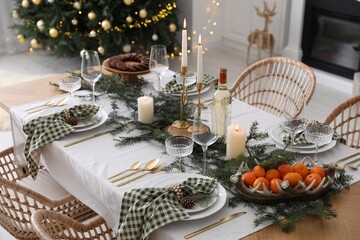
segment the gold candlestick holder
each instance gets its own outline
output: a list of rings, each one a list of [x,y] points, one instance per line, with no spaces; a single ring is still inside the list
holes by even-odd
[[[187,128],[189,127],[189,123],[185,120],[183,118],[183,109],[186,104],[187,104],[188,100],[188,91],[186,85],[185,86],[186,80],[186,76],[188,71],[187,67],[182,66],[181,69],[182,83],[182,87],[180,105],[180,119],[176,121],[172,124],[173,127],[183,129],[183,128]]]

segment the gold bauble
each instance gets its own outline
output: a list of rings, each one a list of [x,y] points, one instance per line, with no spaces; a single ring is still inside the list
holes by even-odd
[[[74,8],[78,10],[82,9],[81,8],[81,3],[79,2],[74,2],[73,5]]]
[[[172,23],[169,25],[169,31],[172,32],[176,32],[177,28],[176,24]]]
[[[20,34],[16,36],[18,37],[17,38],[20,43],[24,43],[26,40],[24,36],[25,35]]]
[[[89,37],[96,37],[96,32],[97,31],[94,30],[90,31],[89,35],[91,36]]]
[[[13,10],[12,13],[12,18],[14,19],[18,19],[19,17],[19,15],[17,11],[15,10]]]
[[[130,4],[131,6],[132,1],[133,0],[123,0],[124,4],[129,6]]]
[[[129,53],[131,50],[131,45],[130,44],[126,44],[122,46],[124,47],[122,49],[125,53]]]
[[[78,20],[74,18],[74,19],[71,20],[71,22],[75,27],[78,23]]]
[[[96,14],[92,11],[88,13],[88,16],[89,20],[94,20],[96,18]]]
[[[105,49],[101,46],[99,46],[97,50],[102,56],[105,52]]]
[[[139,12],[139,17],[142,18],[146,18],[147,14],[147,13],[146,9],[141,9]]]
[[[55,1],[53,0],[47,0],[48,3],[53,3]]]
[[[23,8],[28,8],[30,4],[28,0],[23,0],[21,4]]]
[[[134,20],[133,19],[130,15],[127,17],[126,16],[126,20],[129,24],[130,23]]]
[[[102,28],[106,31],[110,29],[111,27],[111,23],[107,20],[103,20],[101,24]]]
[[[40,5],[42,1],[43,0],[32,0],[32,2],[36,5]]]
[[[58,30],[56,28],[52,28],[49,30],[49,34],[52,38],[56,38],[59,34]]]
[[[30,46],[33,48],[39,48],[40,46],[39,41],[38,43],[37,39],[32,39],[30,42]]]

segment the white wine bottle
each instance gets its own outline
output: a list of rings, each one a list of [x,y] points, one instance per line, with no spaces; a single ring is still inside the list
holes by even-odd
[[[218,90],[214,93],[213,100],[213,119],[217,135],[219,136],[223,136],[225,135],[227,131],[227,127],[231,124],[231,94],[226,85],[227,83],[227,69],[225,68],[220,68],[219,81],[219,85]]]

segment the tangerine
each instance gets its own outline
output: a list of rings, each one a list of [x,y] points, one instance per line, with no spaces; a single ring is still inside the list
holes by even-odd
[[[261,166],[255,166],[252,171],[256,176],[256,177],[260,178],[258,177],[265,177],[265,169]]]
[[[241,178],[244,183],[248,186],[253,186],[253,184],[257,177],[255,176],[256,175],[250,172],[247,172],[243,174]]]
[[[315,189],[320,183],[322,179],[320,175],[316,173],[312,173],[308,175],[305,179],[305,183],[308,187],[315,179],[315,182],[312,188],[313,189]]]
[[[270,190],[274,193],[279,193],[279,190],[276,183],[277,181],[281,187],[282,180],[278,178],[275,178],[271,180],[270,183]]]
[[[266,178],[262,177],[257,178],[254,182],[253,185],[254,189],[258,184],[260,184],[260,188],[259,186],[258,190],[263,191],[264,189],[263,187],[265,183],[266,188],[269,189],[269,182]]]
[[[302,163],[298,163],[293,166],[294,172],[295,172],[299,173],[302,177],[302,179],[305,179],[306,177],[309,173],[309,171],[306,165]]]
[[[279,166],[278,169],[278,170],[280,174],[281,179],[283,179],[286,174],[289,173],[293,172],[294,171],[292,166],[287,164],[283,164]]]
[[[322,179],[323,178],[324,178],[326,174],[325,171],[322,166],[318,165],[314,167],[312,167],[310,172],[312,173],[316,173],[320,175]]]
[[[268,169],[270,170],[266,171],[265,177],[270,183],[272,179],[276,178],[280,178],[280,174],[278,170],[276,169]]]
[[[302,180],[302,176],[299,173],[295,172],[291,172],[289,173],[288,173],[284,176],[283,181],[287,180],[288,181],[290,186],[293,187],[295,187],[298,183],[298,182]]]

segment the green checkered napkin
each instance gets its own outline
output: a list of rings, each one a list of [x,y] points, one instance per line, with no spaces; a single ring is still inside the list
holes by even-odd
[[[147,239],[151,232],[169,223],[185,219],[189,217],[189,214],[179,203],[174,190],[167,188],[146,188],[142,189],[134,189],[124,195],[122,202],[119,227],[118,232],[118,239],[135,240],[143,240]],[[186,195],[193,195],[197,193],[203,193],[207,194],[213,192],[217,185],[217,180],[213,179],[197,178],[189,178],[179,185],[182,191]]]
[[[23,126],[23,130],[27,136],[24,153],[28,164],[29,171],[34,180],[36,179],[41,151],[43,146],[56,140],[74,131],[74,127],[66,123],[64,116],[64,111],[50,115],[39,117],[32,120]],[[90,117],[98,112],[99,106],[82,104],[83,105],[77,105],[69,109],[70,114],[78,119]]]
[[[162,90],[163,93],[172,94],[177,93],[181,93],[182,88],[182,84],[177,83],[176,80],[177,79],[172,79],[172,80],[168,82]],[[204,74],[203,80],[203,84],[208,85],[206,84],[210,84],[214,79],[215,81],[215,77],[212,76],[207,74]],[[188,88],[186,89],[190,90],[196,86],[196,84],[193,84],[186,87]]]

